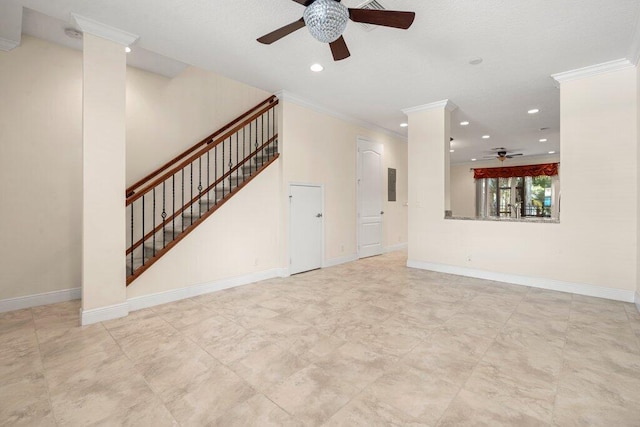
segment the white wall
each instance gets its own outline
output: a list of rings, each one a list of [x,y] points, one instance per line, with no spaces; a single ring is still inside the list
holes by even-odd
[[[476,217],[475,200],[475,181],[473,177],[473,171],[470,166],[466,165],[451,165],[450,170],[450,193],[452,216],[456,217]]]
[[[127,73],[127,186],[133,183],[223,126],[271,95],[264,91],[207,71],[193,67],[189,67],[172,79],[130,67]]]
[[[0,52],[0,205],[3,210],[3,218],[0,222],[0,300],[4,299],[80,287],[82,188],[82,57],[79,52],[24,35],[20,46],[9,52]]]
[[[444,186],[441,169],[409,165],[410,205],[415,201],[414,188],[424,184],[434,192],[433,203],[428,204],[414,216],[410,213],[409,236],[409,250],[410,264],[430,268],[449,268],[461,273],[475,274],[479,271],[486,271],[513,278],[519,277],[538,278],[532,282],[540,286],[554,284],[576,284],[584,291],[628,299],[636,288],[638,184],[637,179],[637,76],[634,68],[563,83],[561,89],[561,120],[562,210],[559,224],[443,220],[444,207],[438,194]],[[429,124],[413,123],[424,118],[420,115],[410,122],[409,155],[411,160],[417,152],[435,158],[440,157],[441,142],[429,137]],[[612,147],[624,155],[603,156],[603,148]]]
[[[325,262],[331,263],[344,258],[354,258],[357,253],[357,215],[356,192],[357,138],[361,136],[384,145],[384,207],[385,247],[407,243],[406,213],[407,189],[407,144],[402,140],[311,109],[289,101],[285,98],[282,108],[281,142],[283,181],[283,194],[287,192],[290,182],[324,184],[325,210]],[[397,168],[397,202],[387,202],[387,168]],[[287,241],[288,201],[283,200],[283,229],[283,265],[287,265],[288,253]]]

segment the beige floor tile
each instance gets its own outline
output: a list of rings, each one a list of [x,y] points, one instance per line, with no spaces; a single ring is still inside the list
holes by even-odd
[[[175,328],[179,330],[194,324],[201,323],[209,318],[217,315],[215,311],[190,299],[183,300],[153,308],[165,321]]]
[[[366,390],[359,395],[345,406],[332,417],[324,425],[328,427],[381,427],[393,426],[414,427],[428,427],[430,424],[415,420],[413,417],[399,410],[395,407],[378,399]]]
[[[352,386],[360,390],[378,378],[397,363],[398,358],[381,354],[371,350],[363,344],[348,342],[332,352],[316,361],[315,365],[347,382]]]
[[[334,372],[328,373],[323,369],[314,365],[310,365],[277,384],[266,392],[267,397],[290,414],[294,416],[308,426],[320,425],[328,419],[357,394],[359,390]]]
[[[483,426],[492,427],[501,426],[510,427],[549,426],[550,419],[540,419],[532,416],[526,413],[521,406],[522,402],[516,399],[512,400],[498,401],[491,396],[473,393],[463,389],[454,400],[443,416],[440,420],[438,426],[444,427],[447,426]]]
[[[251,331],[228,319],[220,317],[210,319],[200,324],[190,326],[184,330],[185,335],[195,342],[214,357],[223,363],[230,364],[237,360],[245,357],[251,353],[274,343],[272,341],[257,333]]]
[[[97,423],[97,425],[106,426],[128,426],[132,427],[145,426],[162,427],[175,426],[179,425],[165,406],[157,399],[153,398],[139,402],[125,410],[116,411],[104,419]]]
[[[15,425],[27,426],[40,425],[55,425],[49,401],[45,378],[41,372],[32,372],[10,379],[6,379],[0,382],[0,425],[14,426]]]
[[[206,372],[220,365],[218,361],[191,341],[182,337],[174,346],[161,349],[146,358],[139,360],[136,364],[136,368],[142,375],[153,390],[165,401],[168,394],[172,394],[175,389],[182,389],[188,386],[194,379]]]
[[[18,333],[5,334],[0,341],[0,382],[7,381],[14,377],[18,377],[33,372],[42,370],[42,363],[37,338],[34,330],[30,328],[26,328],[23,332],[21,327]]]
[[[35,329],[35,325],[32,314],[31,309],[24,309],[4,313],[0,313],[0,342],[3,342],[3,340],[11,338],[16,333],[21,333],[25,331]]]
[[[85,425],[104,422],[108,419],[113,418],[115,414],[121,414],[144,402],[159,402],[158,398],[152,391],[142,377],[135,369],[130,361],[123,355],[114,356],[101,353],[95,353],[84,358],[47,369],[46,374],[53,410],[57,421],[62,425]]]
[[[72,327],[80,325],[80,311],[81,305],[79,300],[70,301],[56,304],[35,307],[31,308],[36,329],[56,328],[65,327]]]
[[[43,364],[48,367],[73,361],[95,353],[120,354],[121,350],[112,337],[102,324],[98,323],[93,325],[81,327],[77,326],[69,328],[66,327],[42,329],[37,332]]]
[[[457,314],[448,319],[439,329],[444,330],[452,335],[469,334],[493,339],[502,328],[505,322],[500,322],[490,319],[483,317],[487,312],[487,310],[478,310],[473,314],[465,312]]]
[[[292,416],[261,394],[258,394],[245,401],[238,405],[231,408],[213,422],[212,425],[223,427],[246,426],[277,427],[304,427],[303,423]]]
[[[640,314],[632,304],[415,269],[405,268],[406,253],[394,253],[285,278],[278,278],[133,312],[127,317],[84,328],[79,327],[79,300],[0,314],[0,425],[220,425],[349,425],[492,425],[590,425],[617,426],[640,425]]]
[[[400,365],[385,374],[368,387],[366,391],[378,401],[391,406],[411,416],[414,420],[431,425],[435,425],[459,391],[460,386],[434,376],[424,371],[413,368],[406,365]]]
[[[311,327],[307,327],[298,335],[284,340],[286,347],[290,352],[308,362],[314,362],[327,355],[347,342],[333,336],[323,334],[315,328]]]
[[[249,353],[246,357],[241,358],[229,365],[230,368],[257,390],[263,392],[273,385],[285,379],[308,365],[308,362],[296,356],[292,353],[274,344],[272,344]]]
[[[359,330],[350,339],[357,342],[378,353],[387,355],[400,357],[406,354],[422,341],[410,332],[406,333],[404,329],[400,328],[393,324],[385,323],[379,325],[375,325],[370,328]]]
[[[409,353],[402,358],[402,363],[426,372],[436,377],[462,386],[472,371],[493,341],[492,339],[469,334],[460,333],[453,335],[445,330],[438,330],[432,334],[426,342],[419,344]]]
[[[215,368],[208,370],[196,377],[185,386],[174,389],[166,397],[165,404],[175,419],[182,425],[191,425],[195,426],[211,424],[227,411],[253,397],[257,393],[248,384],[233,372],[221,365]]]

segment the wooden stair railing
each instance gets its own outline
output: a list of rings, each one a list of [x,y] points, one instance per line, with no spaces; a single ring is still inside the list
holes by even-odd
[[[131,283],[249,182],[279,157],[276,108],[279,102],[275,96],[271,96],[126,189],[127,225],[127,248],[126,252],[127,276],[127,286]]]

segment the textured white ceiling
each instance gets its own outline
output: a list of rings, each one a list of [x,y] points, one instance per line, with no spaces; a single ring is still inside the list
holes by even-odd
[[[304,7],[290,0],[13,0],[34,10],[69,23],[73,12],[139,35],[138,46],[184,63],[201,67],[272,92],[284,89],[310,101],[401,134],[407,134],[398,125],[406,119],[400,109],[448,99],[460,107],[454,114],[452,161],[459,162],[482,157],[487,149],[502,146],[533,155],[559,150],[559,93],[549,76],[556,73],[637,55],[633,50],[639,43],[640,2],[636,0],[379,0],[387,9],[416,11],[416,21],[408,31],[384,28],[366,32],[358,25],[350,23],[344,35],[353,56],[341,62],[333,62],[328,46],[318,42],[303,29],[269,46],[257,43],[255,39],[302,16]],[[309,65],[321,62],[326,69],[318,75],[309,71]],[[483,58],[482,64],[473,66],[468,63],[474,56]],[[348,7],[358,6],[361,0],[343,0]],[[466,129],[456,124],[464,118],[472,123]],[[536,107],[542,111],[536,115],[528,115],[526,110]],[[491,134],[491,140],[481,140],[482,134]],[[542,137],[549,139],[547,143],[537,142]]]

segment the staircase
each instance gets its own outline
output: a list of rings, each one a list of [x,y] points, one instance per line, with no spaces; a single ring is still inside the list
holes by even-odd
[[[127,248],[126,252],[127,286],[131,283],[228,200],[236,194],[255,177],[278,158],[278,142],[276,108],[279,100],[273,95],[131,186],[126,191],[127,223]]]

